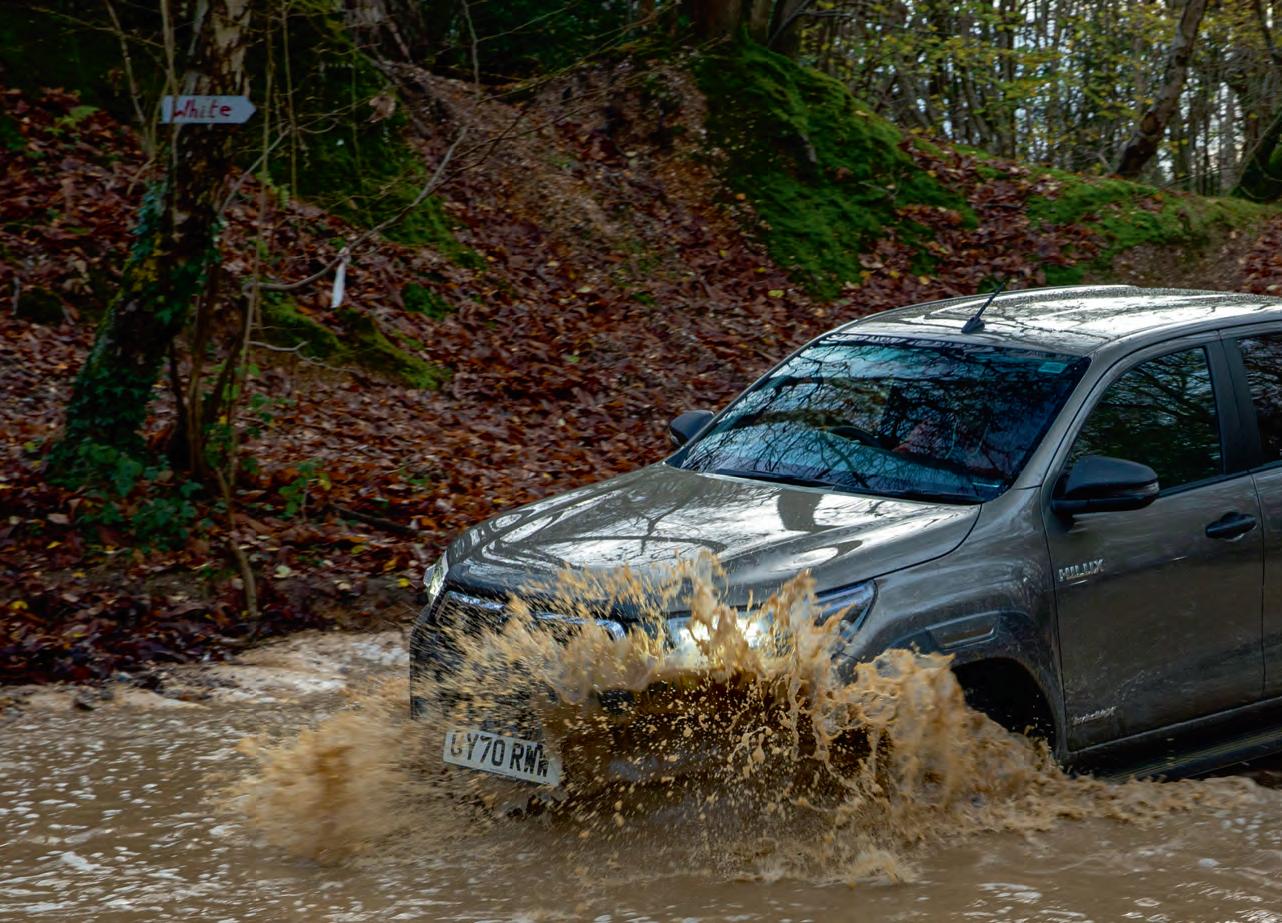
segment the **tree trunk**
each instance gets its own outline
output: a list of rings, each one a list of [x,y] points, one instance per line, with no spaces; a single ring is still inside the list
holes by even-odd
[[[743,24],[749,36],[756,42],[760,44],[768,44],[771,36],[773,0],[741,0]]]
[[[1002,52],[998,67],[998,78],[1000,82],[1000,89],[997,95],[999,110],[996,114],[996,151],[1001,156],[1013,159],[1017,157],[1016,137],[1018,129],[1015,108],[1010,101],[1017,74],[1015,58],[1016,50],[1017,11],[1015,0],[1000,0],[997,30],[998,44]]]
[[[184,326],[191,305],[205,286],[208,271],[216,259],[219,214],[228,189],[234,129],[224,125],[173,125],[160,157],[167,174],[148,191],[135,230],[135,242],[124,267],[121,284],[99,329],[95,344],[77,377],[68,407],[64,432],[48,461],[51,476],[74,483],[123,454],[139,456],[144,448],[141,432],[157,378],[171,343]],[[250,0],[208,0],[194,24],[190,52],[178,90],[183,94],[238,95],[247,91],[243,59],[249,38]]]
[[[1256,201],[1275,201],[1282,198],[1282,165],[1274,166],[1275,155],[1282,149],[1282,107],[1266,123],[1256,112],[1249,115],[1244,161],[1239,179],[1231,194]],[[1253,6],[1274,74],[1282,76],[1282,51],[1276,46],[1262,0],[1255,0]],[[1243,108],[1247,105],[1244,97]]]
[[[431,29],[429,25],[430,8],[419,0],[345,0],[345,17],[347,26],[361,47],[387,60],[414,63],[420,63],[429,56],[433,47]]]
[[[713,40],[732,38],[743,28],[754,41],[764,45],[770,42],[774,0],[685,0],[685,7],[696,33],[700,38]],[[781,3],[781,5],[795,5],[796,0],[791,4]]]
[[[767,42],[772,49],[793,59],[799,55],[801,48],[801,26],[806,12],[813,4],[813,0],[777,0],[773,7],[773,13],[769,19]]]
[[[686,5],[695,33],[702,39],[719,39],[733,37],[743,22],[744,0],[687,0]]]
[[[1271,123],[1265,130],[1248,156],[1238,183],[1233,191],[1233,195],[1257,201],[1275,201],[1282,197],[1282,164],[1275,168],[1273,162],[1275,153],[1282,149],[1282,109],[1278,110]]]
[[[1176,111],[1184,85],[1198,30],[1207,6],[1207,0],[1186,0],[1166,64],[1162,84],[1151,107],[1141,117],[1134,135],[1121,152],[1115,172],[1126,178],[1136,178],[1155,154],[1169,122]]]
[[[1282,50],[1277,47],[1274,41],[1268,18],[1262,0],[1254,0],[1253,8],[1271,64],[1276,71],[1282,74]]]

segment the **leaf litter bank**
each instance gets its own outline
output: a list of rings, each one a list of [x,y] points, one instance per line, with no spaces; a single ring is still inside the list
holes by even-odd
[[[1011,287],[1041,284],[1094,261],[1114,246],[1092,227],[1093,216],[1140,227],[1142,215],[1114,212],[1119,189],[902,138],[882,138],[894,163],[931,174],[965,201],[964,209],[901,201],[868,252],[824,247],[861,268],[835,301],[807,295],[768,228],[816,182],[801,162],[772,161],[770,185],[746,173],[746,156],[708,114],[727,100],[706,96],[683,68],[623,59],[582,69],[522,101],[479,100],[467,85],[421,71],[406,101],[432,130],[417,141],[428,164],[438,163],[458,127],[496,146],[441,191],[457,242],[480,261],[461,261],[447,250],[384,239],[352,260],[344,309],[331,310],[328,284],[301,290],[265,310],[244,444],[257,466],[236,484],[241,541],[258,577],[261,621],[248,623],[211,496],[185,495],[168,469],[139,478],[127,497],[108,501],[44,484],[41,455],[59,428],[70,383],[92,342],[92,320],[116,286],[138,199],[141,152],[130,130],[66,92],[0,92],[0,160],[9,193],[0,204],[0,289],[16,299],[0,320],[0,540],[0,683],[101,682],[128,671],[155,682],[154,663],[224,655],[249,641],[310,625],[368,625],[375,617],[410,615],[413,584],[451,534],[510,507],[624,471],[665,454],[667,419],[692,407],[719,406],[796,344],[859,314],[1011,281]],[[303,279],[327,264],[358,229],[312,202],[292,200],[277,207],[266,244],[277,279]],[[1233,253],[1215,251],[1213,276],[1166,250],[1161,280],[1274,292],[1282,283],[1282,219],[1274,218],[1255,243],[1236,229]],[[239,292],[250,277],[259,188],[250,177],[228,211],[220,286]],[[162,385],[146,435],[158,458],[177,419]],[[820,146],[825,190],[852,187],[851,167]],[[451,370],[439,392],[408,385],[425,381],[426,367]],[[787,122],[808,138],[815,128],[791,102]],[[170,547],[138,542],[139,525],[173,538]],[[395,362],[379,374],[355,361],[368,352]],[[850,100],[825,92],[835,119]],[[774,210],[754,190],[779,191]]]
[[[528,849],[545,849],[582,871],[624,868],[637,875],[699,874],[721,879],[795,879],[817,883],[914,880],[917,861],[930,850],[982,832],[1028,833],[1049,830],[1064,821],[1094,818],[1145,824],[1197,806],[1224,809],[1258,801],[1259,789],[1247,779],[1170,783],[1137,780],[1116,785],[1063,773],[1042,744],[1008,732],[967,706],[946,657],[896,650],[843,671],[836,663],[840,616],[817,625],[813,581],[805,571],[745,613],[724,604],[716,560],[705,557],[653,572],[565,573],[558,583],[511,601],[503,624],[480,627],[454,622],[436,640],[457,653],[457,669],[415,680],[428,712],[416,721],[407,716],[405,682],[392,681],[293,739],[242,743],[258,767],[225,793],[223,805],[274,846],[317,861],[342,863],[375,850],[431,854],[445,845],[508,834]],[[441,764],[444,730],[483,722],[527,737],[539,726],[564,759],[563,787],[551,791]],[[612,605],[649,605],[638,627],[617,639],[591,621]],[[665,642],[659,615],[673,599],[689,604],[688,644]],[[530,598],[583,621],[555,626],[532,615]]]

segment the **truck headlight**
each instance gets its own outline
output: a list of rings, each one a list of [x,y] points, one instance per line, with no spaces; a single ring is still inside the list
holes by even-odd
[[[667,619],[666,623],[668,636],[677,657],[683,660],[694,660],[703,657],[702,648],[706,647],[711,638],[711,633],[707,624],[692,620],[690,616],[678,616]],[[742,614],[736,617],[739,630],[751,649],[758,649],[770,638],[770,622],[764,614]]]
[[[448,571],[446,557],[443,553],[437,560],[425,573],[423,583],[425,610],[430,610],[435,604],[443,589]]]
[[[821,625],[836,616],[843,620],[838,632],[847,642],[863,625],[876,599],[876,583],[869,579],[861,583],[820,594],[816,597],[815,622]],[[692,621],[689,615],[681,615],[666,619],[667,632],[675,653],[682,658],[699,659],[711,638],[710,628],[705,623]],[[759,650],[769,642],[772,636],[770,619],[765,612],[741,613],[737,617],[738,628],[750,648]]]
[[[862,627],[876,600],[876,583],[872,579],[861,583],[819,594],[817,598],[818,609],[816,620],[818,624],[824,624],[831,618],[840,616],[843,623],[838,631],[844,640],[848,640]]]

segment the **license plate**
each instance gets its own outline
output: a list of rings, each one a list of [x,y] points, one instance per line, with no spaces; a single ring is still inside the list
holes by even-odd
[[[545,744],[474,729],[459,729],[446,733],[442,759],[447,763],[534,783],[553,786],[560,785],[561,767],[559,758],[548,751]]]

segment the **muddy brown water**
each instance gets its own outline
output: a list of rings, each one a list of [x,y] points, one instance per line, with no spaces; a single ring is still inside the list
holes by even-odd
[[[254,653],[241,665],[200,668],[173,676],[165,692],[203,700],[191,705],[136,691],[86,711],[71,706],[72,693],[42,692],[5,712],[0,728],[0,919],[66,921],[706,920],[1282,921],[1282,793],[1264,784],[1276,773],[1120,788],[1026,772],[1005,788],[966,788],[946,809],[937,789],[914,790],[907,799],[936,799],[930,808],[862,806],[835,820],[832,806],[802,805],[824,820],[811,825],[803,809],[770,823],[737,803],[713,807],[705,788],[627,794],[626,820],[599,826],[549,814],[509,816],[469,801],[457,770],[421,765],[410,798],[397,791],[402,767],[387,751],[423,729],[392,715],[394,694],[369,694],[354,707],[343,691],[403,673],[405,655],[398,636],[311,635]],[[243,741],[266,737],[288,742],[270,762]],[[859,825],[904,823],[938,827],[909,836]],[[257,815],[244,807],[246,797],[259,799]]]

